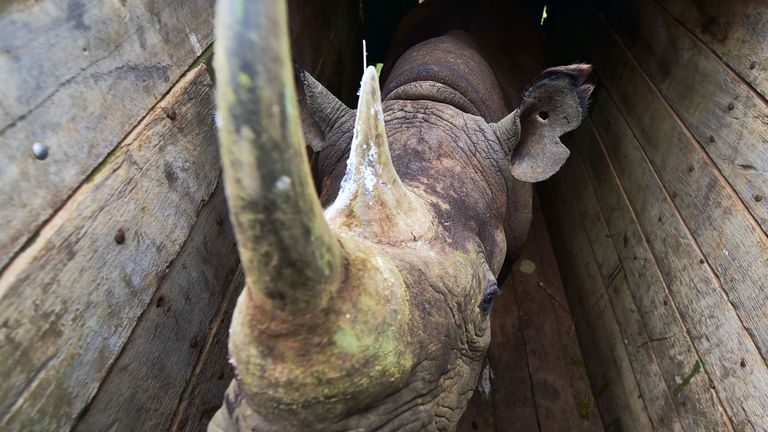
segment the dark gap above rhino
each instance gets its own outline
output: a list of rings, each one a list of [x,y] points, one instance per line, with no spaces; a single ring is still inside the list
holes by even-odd
[[[484,37],[456,30],[422,42],[405,51],[389,71],[382,98],[374,68],[364,72],[357,110],[346,107],[303,70],[297,70],[301,92],[298,105],[287,39],[285,4],[277,1],[244,2],[221,0],[217,8],[216,66],[218,83],[217,105],[221,115],[220,141],[226,190],[247,283],[238,301],[230,333],[230,356],[238,374],[208,430],[284,431],[289,430],[454,430],[473,391],[490,338],[489,311],[498,290],[496,279],[506,257],[520,251],[531,220],[531,184],[554,175],[569,155],[558,137],[578,126],[585,115],[592,86],[585,83],[590,66],[576,65],[546,69],[522,93],[519,106],[511,112],[496,71],[485,58]],[[305,152],[299,110],[307,139],[315,152],[313,171],[320,182],[320,197],[316,196]]]

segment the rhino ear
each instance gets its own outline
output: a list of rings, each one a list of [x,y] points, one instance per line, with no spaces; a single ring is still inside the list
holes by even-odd
[[[591,65],[575,64],[547,69],[540,74],[523,94],[521,106],[498,123],[492,126],[498,137],[511,149],[511,166],[513,176],[519,180],[532,183],[544,180],[555,174],[568,158],[570,152],[559,140],[560,136],[578,127],[587,113],[591,94],[595,86],[585,83],[591,71]],[[519,125],[517,134],[518,142],[510,147],[510,136],[516,135],[509,132],[515,123]]]
[[[296,78],[298,82],[300,112],[305,134],[308,143],[313,150],[317,152],[325,148],[326,144],[326,136],[343,117],[353,110],[349,108],[301,67],[294,58],[294,67]]]

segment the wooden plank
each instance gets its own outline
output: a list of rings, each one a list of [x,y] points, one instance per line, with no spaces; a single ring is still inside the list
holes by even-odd
[[[491,314],[491,341],[488,353],[488,362],[493,373],[492,383],[494,415],[498,431],[532,431],[538,429],[528,361],[520,325],[519,309],[512,284],[512,278],[508,278],[506,283],[502,286],[502,292],[494,302]]]
[[[736,312],[735,322],[742,326],[752,338],[762,357],[757,367],[765,369],[765,359],[768,352],[768,279],[768,238],[754,221],[706,155],[689,136],[634,63],[605,29],[604,23],[591,14],[586,14],[583,28],[573,30],[584,35],[584,47],[600,46],[589,52],[596,64],[606,91],[610,93],[624,119],[628,122],[632,134],[637,137],[654,170],[650,178],[657,176],[674,201],[674,208],[686,222],[681,234],[690,240],[698,258],[710,264],[716,275],[715,283]]]
[[[190,382],[194,367],[203,349],[207,347],[208,332],[213,320],[222,321],[217,312],[228,297],[235,297],[229,292],[230,282],[237,270],[239,262],[236,244],[228,216],[223,187],[220,182],[211,197],[201,210],[179,254],[173,261],[148,306],[141,315],[128,340],[87,408],[87,413],[81,415],[75,429],[84,431],[95,430],[167,430],[181,396],[186,390],[186,383]],[[221,383],[220,397],[225,389],[225,383]]]
[[[580,301],[584,302],[586,314],[597,347],[604,360],[606,368],[598,373],[607,375],[608,385],[604,397],[614,398],[616,411],[603,413],[603,422],[609,430],[617,426],[624,430],[652,430],[652,425],[648,411],[634,374],[621,331],[601,277],[599,268],[583,225],[586,221],[580,220],[573,210],[578,208],[574,198],[559,180],[551,183],[551,200],[560,224],[566,224],[569,228],[560,245],[567,256],[566,266],[570,266],[574,279],[567,281],[573,289],[579,290],[581,295]],[[595,391],[596,395],[604,391]]]
[[[584,364],[573,363],[589,375],[594,400],[585,400],[586,404],[580,409],[598,412],[606,429],[610,430],[617,425],[620,410],[616,401],[608,392],[611,383],[607,372],[609,368],[608,358],[603,355],[596,343],[595,333],[592,329],[587,314],[586,305],[581,289],[582,283],[575,272],[575,265],[566,249],[563,245],[569,232],[570,224],[563,224],[559,219],[557,206],[562,205],[554,198],[550,184],[551,180],[541,184],[538,191],[547,225],[552,237],[554,251],[562,277],[565,293],[568,299],[569,307],[573,317],[574,329],[577,335],[577,341],[583,355]]]
[[[174,1],[168,0],[105,2],[94,0],[72,0],[65,3],[45,0],[36,2],[6,1],[0,8],[0,90],[3,96],[0,118],[0,196],[4,197],[4,204],[0,209],[0,269],[6,267],[9,261],[96,168],[213,40],[213,0]],[[45,145],[50,149],[46,160],[36,160],[30,149],[35,142]]]
[[[580,217],[583,221],[611,304],[618,323],[622,331],[623,340],[627,348],[628,355],[655,430],[682,430],[683,428],[669,389],[663,377],[655,354],[649,345],[650,341],[649,336],[634,300],[631,295],[624,269],[611,240],[612,235],[607,227],[595,195],[579,160],[574,158],[574,163],[569,164],[563,175],[559,178],[562,183],[561,187],[569,188],[574,196]]]
[[[573,429],[599,431],[603,429],[599,414],[593,407],[594,399],[584,367],[584,362],[573,331],[573,322],[564,293],[557,264],[538,201],[534,199],[533,222],[520,258],[513,268],[512,282],[520,312],[521,325],[532,382],[534,400],[540,429],[544,431],[569,430]]]
[[[744,0],[727,2],[716,0],[657,0],[663,7],[713,51],[727,64],[756,89],[764,98],[768,98],[768,10],[763,0]]]
[[[209,342],[199,358],[192,376],[190,376],[181,395],[179,404],[169,431],[173,432],[180,431],[189,432],[207,430],[208,423],[215,413],[221,407],[225,391],[234,376],[234,371],[228,360],[227,342],[232,314],[236,301],[244,285],[244,275],[240,267],[227,286],[227,293],[208,332]]]
[[[498,430],[495,423],[492,394],[492,390],[490,386],[488,394],[484,394],[479,389],[475,389],[473,394],[462,417],[457,425],[455,432],[493,431]],[[485,367],[488,367],[486,362]],[[481,380],[483,379],[481,374]]]
[[[615,2],[605,2],[604,10],[614,30],[661,94],[685,125],[685,132],[693,135],[700,145],[692,144],[704,149],[719,171],[727,180],[765,232],[768,232],[768,200],[759,197],[768,197],[768,102],[758,94],[655,3],[642,0],[630,0],[617,9]],[[768,28],[761,33],[768,35]],[[742,208],[741,203],[734,204]]]
[[[110,162],[92,181],[81,188],[43,229],[34,243],[10,265],[0,279],[0,339],[4,340],[0,347],[0,377],[0,428],[7,430],[57,430],[69,428],[92,397],[122,348],[138,318],[167,274],[168,266],[181,249],[202,207],[212,194],[219,174],[217,148],[213,123],[212,85],[202,65],[189,73],[120,146]]]
[[[675,307],[658,267],[624,193],[589,123],[572,135],[574,155],[584,166],[589,181],[580,183],[581,187],[592,186],[599,202],[600,210],[627,280],[630,293],[638,310],[647,335],[647,343],[652,349],[683,426],[686,430],[726,430],[727,420],[717,396],[710,388],[711,384],[706,374],[700,373],[691,376],[683,387],[682,380],[688,376],[699,358],[686,329]],[[602,99],[598,103],[602,109]]]
[[[720,283],[680,216],[638,142],[608,97],[599,97],[594,104],[591,118],[637,217],[639,225],[655,258],[674,305],[680,315],[700,357],[700,364],[710,376],[736,430],[748,430],[748,424],[765,424],[768,405],[768,372],[758,350],[732,304],[721,288]],[[696,371],[695,364],[687,367],[691,371],[680,376],[680,380]],[[719,230],[722,225],[714,224]]]

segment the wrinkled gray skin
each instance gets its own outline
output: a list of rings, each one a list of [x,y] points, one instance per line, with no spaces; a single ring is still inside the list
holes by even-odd
[[[229,351],[238,373],[209,429],[275,431],[298,430],[382,430],[386,431],[453,430],[473,393],[490,339],[489,309],[498,290],[496,279],[506,255],[520,250],[531,220],[531,182],[544,180],[558,170],[569,154],[557,137],[579,125],[585,113],[592,86],[583,84],[590,70],[584,64],[545,70],[525,91],[520,109],[507,114],[497,81],[467,34],[456,32],[421,43],[405,53],[394,67],[384,88],[382,109],[392,166],[405,188],[396,196],[390,195],[391,178],[380,176],[375,185],[383,188],[344,207],[341,197],[356,184],[347,167],[357,157],[349,155],[354,132],[375,123],[377,87],[364,80],[361,100],[372,93],[374,102],[361,102],[361,109],[373,113],[367,121],[339,103],[306,74],[298,74],[303,88],[302,118],[308,141],[316,152],[313,170],[321,185],[320,201],[331,230],[340,243],[345,270],[319,312],[303,312],[290,320],[284,297],[257,290],[243,290],[233,322]],[[243,211],[231,202],[239,191],[227,182],[232,212]],[[370,165],[386,175],[388,163],[385,157],[381,165]],[[234,214],[235,226],[245,224]],[[359,164],[368,163],[358,154]],[[377,152],[388,146],[384,140]]]

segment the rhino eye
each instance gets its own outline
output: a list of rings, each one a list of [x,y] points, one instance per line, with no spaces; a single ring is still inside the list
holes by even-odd
[[[497,285],[495,283],[487,289],[483,297],[480,307],[482,312],[487,314],[490,310],[493,302],[496,296],[500,294],[500,291]]]

